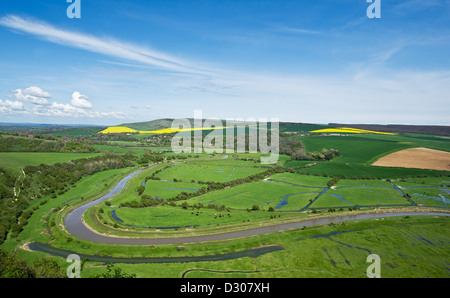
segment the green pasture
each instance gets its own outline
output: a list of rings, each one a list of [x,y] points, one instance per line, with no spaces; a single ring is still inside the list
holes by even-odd
[[[404,205],[408,206],[413,205],[390,183],[383,180],[357,180],[341,179],[330,189],[315,202],[310,206],[313,208],[319,208],[330,207],[335,208],[339,207],[366,206],[399,206]]]
[[[134,251],[142,251],[141,256],[158,256],[165,250],[170,255],[211,254],[211,251],[229,252],[262,245],[281,245],[285,250],[270,253],[254,258],[248,257],[232,260],[209,262],[148,264],[115,264],[127,273],[135,273],[137,277],[169,278],[176,277],[199,278],[304,278],[342,278],[346,277],[367,278],[366,272],[369,265],[367,258],[369,254],[379,254],[381,262],[381,278],[399,278],[410,277],[417,278],[432,277],[436,278],[449,277],[447,260],[450,256],[448,230],[450,226],[447,218],[437,218],[411,217],[409,218],[393,218],[377,220],[370,220],[318,227],[304,230],[293,230],[283,233],[273,233],[242,239],[224,242],[182,245],[184,250],[178,252],[175,246],[144,248],[135,248]],[[84,277],[100,272],[105,268],[88,266],[83,272]]]
[[[256,163],[252,161],[246,161],[230,159],[220,159],[192,161],[186,163],[180,162],[175,164],[171,167],[155,175],[162,180],[171,180],[176,179],[185,182],[189,181],[218,182],[227,182],[242,178],[265,171],[266,169],[259,167],[260,163]]]
[[[412,204],[405,199],[398,191],[393,188],[382,188],[364,187],[329,189],[314,202],[309,208],[325,208],[360,207],[368,206],[373,207],[378,206],[382,207],[393,206],[411,206]]]
[[[402,191],[410,195],[412,200],[418,205],[430,207],[430,206],[444,208],[450,208],[450,177],[428,177],[426,178],[413,178],[403,179],[394,182],[400,189]]]
[[[118,263],[114,267],[120,268],[126,273],[134,273],[139,278],[179,278],[183,276],[189,278],[344,278],[367,278],[366,272],[369,265],[367,258],[369,254],[379,254],[381,263],[381,278],[423,278],[427,277],[438,278],[449,277],[447,260],[450,256],[449,246],[450,238],[448,232],[450,222],[448,218],[436,217],[413,216],[409,217],[383,218],[375,220],[365,220],[326,225],[265,234],[233,240],[177,245],[135,246],[107,245],[75,240],[67,243],[60,248],[89,255],[96,255],[123,257],[163,257],[208,256],[236,252],[267,245],[280,245],[285,249],[255,257],[245,257],[231,260],[176,263],[148,263],[144,264]],[[82,277],[86,278],[105,271],[107,265],[88,261],[82,272]],[[47,254],[35,253],[19,250],[19,256],[31,260]],[[62,257],[53,257],[64,269],[71,265]]]
[[[148,180],[145,184],[145,189],[144,193],[156,198],[168,199],[174,197],[182,192],[190,193],[195,192],[206,185],[196,183],[188,182],[174,182],[173,180],[169,181],[157,180]]]
[[[322,194],[331,178],[312,175],[302,175],[294,173],[278,173],[266,179],[210,192],[190,199],[186,201],[190,206],[201,204],[205,207],[209,205],[224,206],[234,211],[252,209],[255,205],[261,210],[272,208],[276,211],[293,211],[350,207],[377,207],[408,206],[412,205],[393,185],[385,180],[371,179],[340,179],[332,188],[327,190]],[[156,198],[168,199],[182,192],[195,192],[206,185],[188,181],[175,182],[167,176],[171,180],[147,180],[144,193]],[[112,200],[113,207],[118,207],[121,202],[141,200],[135,189],[144,183],[145,178],[158,169],[152,168],[136,176],[130,183],[127,189]],[[437,200],[426,199],[425,195],[431,196],[431,191],[439,191],[436,189],[427,189],[429,193],[424,193],[422,197],[411,201],[417,204],[437,207],[446,206],[446,200],[442,200],[441,195],[448,199],[448,194],[441,190],[432,196]],[[217,173],[216,161],[204,165],[201,174],[210,177]],[[159,177],[175,168],[172,174],[183,172],[183,168],[189,168],[189,163],[180,163],[160,172]],[[445,177],[433,177],[431,178],[417,178],[410,181],[428,181],[428,183],[449,180]],[[131,219],[133,211],[140,214],[142,210],[130,208],[126,216]],[[421,193],[417,190],[416,192],[403,191],[411,195],[417,192],[419,198]],[[166,164],[157,166],[162,169]],[[145,221],[147,226],[151,226],[148,221]],[[193,168],[202,167],[195,164]],[[196,223],[195,225],[204,225],[204,223]],[[193,175],[192,180],[198,178]],[[176,204],[181,205],[182,201]],[[123,212],[118,209],[118,213]]]
[[[392,188],[392,184],[383,179],[384,180],[372,179],[368,180],[362,179],[339,179],[337,183],[336,184],[335,183],[333,188],[355,187],[368,188]]]
[[[343,176],[347,178],[376,177],[374,178],[393,179],[411,176],[425,176],[448,175],[449,171],[441,171],[427,170],[408,168],[403,168],[385,167],[365,165],[353,163],[345,163],[333,161],[322,161],[315,165],[310,167],[297,169],[296,172],[301,173],[310,174],[324,176],[322,175],[331,176]],[[287,163],[288,166],[294,165],[295,167],[296,161]]]
[[[406,145],[412,147],[424,147],[433,149],[446,151],[450,151],[450,138],[445,136],[429,135],[424,134],[406,133],[400,133],[402,134],[391,136],[393,135],[363,135],[367,138],[371,138],[377,140],[381,140],[379,139],[394,141],[402,145]]]
[[[333,148],[339,150],[341,154],[340,157],[333,159],[333,162],[350,163],[364,164],[368,165],[374,162],[379,158],[383,156],[396,151],[414,147],[425,147],[438,150],[450,151],[450,139],[434,136],[414,134],[388,135],[366,134],[356,134],[345,136],[308,136],[300,137],[305,147],[309,152],[316,151],[320,151],[324,148],[329,149]]]
[[[280,132],[304,132],[306,133],[311,131],[329,128],[332,128],[328,125],[324,124],[300,124],[295,123],[291,124],[288,124],[280,125]]]
[[[400,187],[430,187],[428,186],[436,187],[440,186],[444,187],[446,185],[450,185],[450,177],[448,176],[444,176],[440,177],[418,177],[414,178],[410,177],[409,178],[401,179],[394,180],[396,184]]]
[[[140,208],[123,208],[102,207],[108,215],[108,221],[112,224],[117,224],[121,227],[127,228],[148,229],[168,229],[205,228],[212,228],[220,226],[238,224],[250,222],[269,220],[272,214],[266,211],[256,211],[234,210],[226,211],[228,210],[218,211],[216,209],[204,208],[199,208],[189,207],[185,209],[178,207],[167,206]],[[111,216],[114,211],[115,217]],[[283,217],[287,216],[285,213]]]
[[[35,152],[0,152],[0,168],[11,169],[18,168],[22,168],[28,165],[37,166],[43,164],[52,165],[56,163],[61,163],[83,158],[88,158],[98,156],[101,154],[97,153],[57,153]]]
[[[375,160],[376,158],[391,152],[411,147],[410,145],[404,144],[384,138],[379,138],[367,137],[364,135],[350,135],[348,136],[310,136],[300,137],[305,147],[308,152],[320,151],[324,148],[329,149],[335,149],[340,150],[341,156],[332,160],[338,162],[352,163],[369,164]]]
[[[201,203],[204,205],[213,204],[219,206],[224,205],[227,207],[238,209],[244,209],[251,208],[256,204],[260,209],[267,210],[270,206],[276,210],[291,211],[298,211],[307,205],[309,201],[315,197],[319,192],[323,190],[324,186],[328,180],[322,177],[318,177],[286,173],[273,175],[267,179],[259,181],[248,183],[225,189],[211,192],[188,200],[189,204]]]
[[[269,180],[273,180],[276,182],[284,182],[289,183],[300,186],[325,187],[331,178],[327,177],[315,176],[306,175],[302,175],[291,173],[279,173],[273,175],[269,177]]]
[[[411,197],[413,201],[417,202],[418,205],[430,207],[439,207],[447,209],[450,208],[450,187],[444,188],[426,188],[404,189],[401,190],[408,192]]]

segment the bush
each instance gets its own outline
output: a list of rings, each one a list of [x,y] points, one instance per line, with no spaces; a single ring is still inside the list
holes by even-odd
[[[259,206],[255,204],[256,205],[253,205],[251,210],[254,211],[259,211],[260,209],[260,207]]]

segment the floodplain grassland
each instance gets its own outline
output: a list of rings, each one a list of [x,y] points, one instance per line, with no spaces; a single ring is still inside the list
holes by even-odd
[[[446,260],[449,256],[448,245],[450,241],[448,233],[449,223],[447,218],[418,216],[355,221],[338,224],[325,225],[259,235],[240,239],[214,242],[177,245],[135,246],[105,245],[76,239],[60,247],[64,249],[91,255],[114,256],[127,258],[128,262],[114,264],[125,272],[135,274],[139,278],[178,278],[182,277],[197,278],[339,278],[345,277],[365,278],[368,265],[366,261],[368,254],[377,253],[381,259],[381,278],[421,278],[425,277],[438,278],[448,276]],[[171,262],[170,257],[204,256],[243,251],[257,247],[279,245],[283,250],[255,257],[244,257],[232,260],[192,262]],[[82,277],[89,277],[104,271],[104,264],[92,262],[88,262],[82,272]],[[27,258],[46,255],[41,253],[32,253],[20,250],[20,256]],[[148,257],[148,263],[134,264],[133,258]],[[152,258],[168,257],[168,261],[161,263],[152,263]],[[62,258],[53,257],[63,266],[67,266]]]
[[[415,199],[421,195],[405,190],[401,192],[395,186],[399,181],[390,182],[383,180],[363,180],[341,179],[329,189],[326,184],[331,178],[291,173],[279,173],[259,181],[247,183],[224,189],[212,191],[189,199],[176,202],[176,204],[143,208],[120,207],[118,203],[124,200],[139,199],[133,188],[142,184],[142,177],[148,173],[143,173],[133,180],[127,190],[111,201],[111,205],[101,207],[106,214],[102,217],[106,225],[126,229],[143,229],[148,232],[158,230],[171,231],[195,228],[196,234],[207,233],[213,228],[235,225],[242,229],[242,223],[254,224],[259,221],[282,220],[294,220],[303,213],[308,213],[319,210],[339,210],[351,208],[365,209],[420,206],[439,207],[446,206],[450,189],[448,185],[437,188],[427,189],[429,197],[425,205],[425,198]],[[146,186],[150,193],[158,194],[157,189],[152,189],[153,182],[161,186],[172,187],[181,184],[188,187],[199,187],[197,183],[182,183],[170,181],[156,181],[148,180]],[[446,177],[434,177],[430,178],[421,178],[421,182],[440,185],[445,182]],[[108,233],[121,233],[109,227]],[[175,189],[171,191],[190,191],[187,189]],[[430,196],[431,191],[435,191],[434,200]],[[411,200],[405,197],[406,192],[411,195]],[[204,173],[208,174],[206,169]]]
[[[250,176],[264,171],[265,169],[261,166],[259,162],[250,161],[236,160],[229,158],[220,159],[214,158],[215,159],[201,160],[192,160],[188,163],[177,163],[157,175],[161,180],[171,180],[175,179],[185,182],[195,181],[210,182],[227,182]]]
[[[394,151],[426,144],[435,149],[450,151],[448,139],[437,137],[408,134],[396,135],[380,135],[360,134],[353,136],[299,136],[308,151],[336,148],[342,155],[330,161],[289,161],[289,156],[280,156],[280,163],[285,171],[259,179],[196,194],[197,190],[208,187],[209,183],[223,183],[242,179],[268,170],[258,162],[259,154],[200,155],[196,159],[193,155],[168,153],[163,155],[167,160],[158,164],[146,163],[127,168],[102,171],[83,178],[67,191],[52,199],[46,197],[31,202],[29,209],[39,206],[21,233],[1,245],[11,251],[16,250],[19,256],[29,261],[47,254],[27,251],[26,244],[32,242],[50,243],[52,247],[82,254],[126,258],[125,263],[115,264],[127,273],[133,273],[140,277],[364,277],[368,264],[365,260],[370,252],[380,255],[382,262],[382,277],[449,277],[447,260],[450,256],[449,219],[442,217],[413,216],[352,221],[283,231],[229,240],[187,244],[140,246],[110,245],[86,241],[73,236],[64,228],[64,218],[70,210],[105,193],[130,172],[145,167],[150,167],[134,177],[121,193],[87,211],[84,216],[85,223],[97,231],[112,236],[157,237],[172,237],[218,233],[300,220],[307,218],[389,210],[428,210],[448,212],[450,193],[448,172],[413,169],[372,167],[371,163],[380,157]],[[211,256],[243,251],[271,245],[282,246],[281,250],[258,256],[218,261],[153,263],[133,264],[133,258]],[[37,153],[19,153],[9,161],[5,153],[0,153],[1,167],[20,168],[28,164],[61,162],[98,153],[49,153],[41,155]],[[108,151],[133,152],[139,157],[147,149],[132,142],[121,141],[120,146],[96,145],[98,149]],[[82,273],[83,278],[105,271],[105,264],[88,261]],[[154,206],[139,208],[123,207],[122,203],[141,202],[144,195],[161,201]],[[68,265],[64,258],[52,256],[64,269]],[[189,194],[185,199],[172,199],[182,193]],[[328,186],[333,177],[340,178]]]

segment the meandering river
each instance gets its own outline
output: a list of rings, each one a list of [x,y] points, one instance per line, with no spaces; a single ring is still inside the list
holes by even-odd
[[[383,213],[361,214],[306,219],[295,222],[274,225],[216,234],[193,236],[170,238],[137,238],[110,236],[96,233],[90,229],[83,223],[82,218],[83,214],[91,207],[119,193],[126,185],[128,181],[144,170],[140,170],[131,174],[124,178],[107,194],[70,212],[65,219],[64,223],[68,231],[75,236],[81,239],[99,243],[127,245],[148,245],[167,244],[190,243],[221,240],[237,238],[290,229],[308,226],[326,224],[352,220],[400,216],[429,215],[450,216],[450,213],[428,212],[397,212]]]

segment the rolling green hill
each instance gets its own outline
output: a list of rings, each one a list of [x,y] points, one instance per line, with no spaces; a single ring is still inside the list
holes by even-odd
[[[117,126],[126,127],[140,131],[149,131],[162,129],[171,127],[173,119],[157,119],[159,120],[154,120],[145,122],[127,123],[122,124]]]

